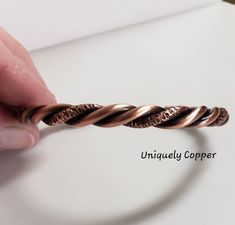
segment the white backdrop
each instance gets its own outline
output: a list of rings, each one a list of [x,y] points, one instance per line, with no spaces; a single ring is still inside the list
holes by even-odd
[[[222,106],[227,108],[231,116],[229,123],[221,128],[209,128],[188,132],[152,128],[142,129],[132,129],[127,127],[103,128],[92,126],[76,129],[64,129],[42,126],[41,142],[32,149],[21,153],[3,152],[0,158],[0,225],[167,225],[172,224],[189,225],[235,225],[234,211],[235,191],[234,173],[235,169],[234,132],[235,123],[234,86],[235,62],[235,7],[225,3],[218,4],[172,17],[122,29],[34,52],[32,56],[41,74],[59,101],[73,104],[88,103],[108,104],[117,103],[129,103],[135,105],[155,104],[160,105],[193,105]],[[202,163],[189,160],[176,161],[166,160],[162,162],[140,159],[140,152],[155,150],[166,153],[174,151],[217,152],[217,157],[213,160],[208,160]]]
[[[89,35],[124,26],[180,12],[218,2],[221,0],[133,0],[41,0],[37,1],[27,0],[0,0],[0,24],[4,27],[30,50],[33,50]]]

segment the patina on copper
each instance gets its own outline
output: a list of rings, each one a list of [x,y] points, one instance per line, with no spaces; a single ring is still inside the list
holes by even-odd
[[[114,127],[122,125],[134,128],[140,128],[153,127],[173,129],[180,128],[191,127],[196,128],[218,126],[224,125],[229,120],[229,114],[225,108],[217,107],[210,109],[205,106],[196,107],[180,106],[173,106],[163,107],[152,105],[141,106],[137,107],[129,104],[114,104],[106,106],[95,104],[82,104],[78,105],[62,104],[55,105],[45,105],[34,107],[28,107],[20,116],[21,123],[29,123],[36,124],[42,121],[48,125],[53,126],[64,123],[73,126],[80,127],[92,124],[101,127]]]

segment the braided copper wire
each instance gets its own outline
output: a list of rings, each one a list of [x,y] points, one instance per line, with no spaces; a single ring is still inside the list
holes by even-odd
[[[78,105],[62,104],[42,106],[27,108],[21,115],[20,119],[22,123],[31,123],[36,124],[40,122],[41,120],[48,125],[52,126],[64,123],[78,127],[86,126],[91,124],[102,127],[113,127],[123,125],[134,128],[158,127],[159,128],[177,128],[192,127],[196,128],[212,126],[222,126],[228,121],[229,115],[225,108],[217,107],[210,109],[205,106],[196,107],[178,106],[173,106],[163,107],[152,105],[142,106],[138,107],[126,104],[116,104],[105,106],[94,104],[82,104]]]

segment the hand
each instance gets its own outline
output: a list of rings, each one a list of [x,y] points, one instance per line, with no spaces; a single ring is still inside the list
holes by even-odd
[[[29,55],[23,46],[19,43],[2,28],[0,26],[0,150],[11,149],[23,149],[32,147],[39,141],[40,135],[39,129],[34,125],[23,125],[17,120],[16,113],[12,112],[19,110],[23,107],[32,105],[55,104],[56,102],[54,95],[48,90],[44,82],[37,71]]]

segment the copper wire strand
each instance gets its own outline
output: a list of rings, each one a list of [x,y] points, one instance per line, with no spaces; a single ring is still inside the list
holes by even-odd
[[[114,104],[106,106],[95,104],[82,104],[78,105],[62,104],[55,105],[46,105],[26,108],[21,115],[20,120],[23,123],[29,123],[36,124],[42,121],[48,125],[53,126],[64,123],[72,126],[79,127],[86,126],[91,124],[102,127],[114,127],[122,125],[134,128],[139,128],[154,127],[172,129],[176,129],[188,127],[199,128],[203,127],[222,126],[229,120],[229,114],[225,108],[217,107],[210,109],[205,106],[196,107],[178,106],[173,106],[163,107],[152,105],[141,106],[137,107],[132,105],[124,104]]]

